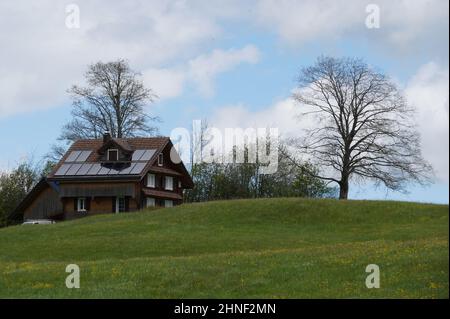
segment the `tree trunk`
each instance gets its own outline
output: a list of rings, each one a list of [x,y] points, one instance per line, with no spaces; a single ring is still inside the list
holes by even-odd
[[[340,200],[344,199],[344,200],[348,199],[348,195],[349,187],[348,179],[343,179],[339,184],[340,188],[340,192],[339,197]]]

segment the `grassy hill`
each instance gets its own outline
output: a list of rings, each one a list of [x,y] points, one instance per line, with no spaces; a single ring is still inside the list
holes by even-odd
[[[74,297],[185,298],[244,298],[248,297],[263,298],[382,298],[386,297],[415,298],[448,298],[449,273],[449,252],[448,248],[449,206],[398,202],[311,200],[291,198],[225,201],[184,205],[177,207],[137,213],[97,216],[51,225],[20,225],[0,230],[0,297],[55,297],[70,298]],[[381,289],[367,289],[365,285],[365,267],[369,264],[378,264],[381,272]],[[66,289],[66,264],[77,263],[81,270],[81,289]]]

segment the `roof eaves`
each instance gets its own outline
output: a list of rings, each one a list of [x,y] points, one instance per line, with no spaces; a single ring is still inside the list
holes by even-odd
[[[65,176],[48,178],[48,181],[109,181],[107,182],[116,181],[139,181],[142,177],[138,174],[134,175],[123,175],[119,176],[115,175],[89,176]]]

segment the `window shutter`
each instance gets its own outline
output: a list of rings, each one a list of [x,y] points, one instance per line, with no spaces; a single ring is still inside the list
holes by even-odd
[[[116,211],[116,198],[114,197],[112,197],[112,212],[115,213]]]
[[[129,197],[125,197],[125,211],[128,212],[129,210]]]
[[[78,211],[78,206],[77,208],[78,204],[78,198],[74,198],[74,211]]]
[[[85,205],[86,205],[85,209],[88,211],[90,210],[91,198],[89,197],[88,196],[85,200]]]

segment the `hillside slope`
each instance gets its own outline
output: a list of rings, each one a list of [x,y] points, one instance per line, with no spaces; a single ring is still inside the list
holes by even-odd
[[[143,298],[233,298],[237,297],[274,298],[351,298],[355,297],[370,298],[391,297],[448,298],[449,268],[448,238],[449,214],[448,206],[396,202],[315,200],[281,198],[272,199],[224,201],[186,205],[145,212],[97,216],[51,225],[20,225],[0,230],[0,297],[24,297],[101,298],[112,297]],[[65,287],[66,264],[78,264],[81,270],[81,289],[69,289]],[[369,264],[378,264],[381,272],[381,289],[367,289],[365,267]]]

